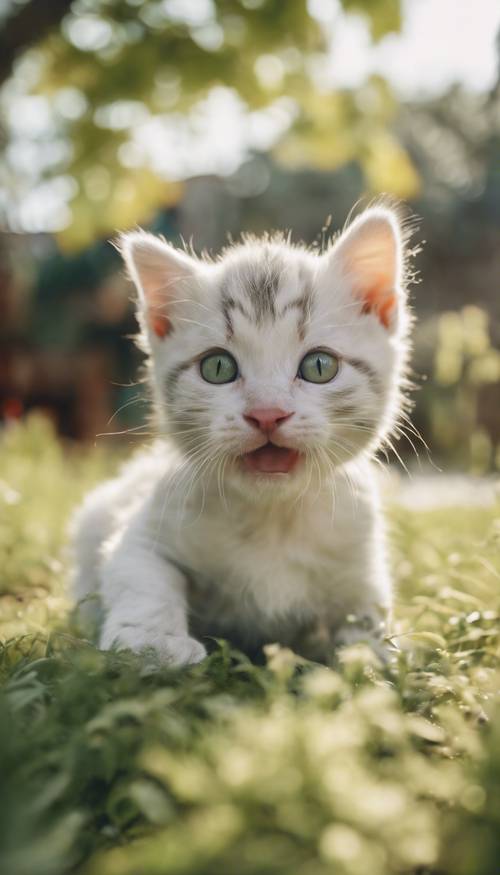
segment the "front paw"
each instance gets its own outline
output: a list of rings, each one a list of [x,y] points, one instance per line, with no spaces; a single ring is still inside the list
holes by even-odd
[[[363,643],[368,645],[384,665],[389,661],[390,653],[391,648],[385,638],[386,631],[384,623],[375,623],[371,617],[366,616],[361,618],[354,618],[337,629],[334,634],[332,642],[335,649],[341,648]]]
[[[119,650],[128,649],[139,654],[152,653],[159,663],[178,667],[200,663],[207,655],[205,647],[198,641],[191,636],[156,633],[133,626],[121,627],[119,632],[104,628],[101,638],[100,645],[102,649],[109,649],[114,648]]]
[[[160,654],[161,660],[177,666],[188,665],[192,665],[201,662],[207,655],[206,647],[194,638],[186,635],[182,636],[168,635],[164,639]]]

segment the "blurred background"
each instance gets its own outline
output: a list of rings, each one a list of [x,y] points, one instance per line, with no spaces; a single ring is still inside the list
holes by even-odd
[[[438,466],[481,473],[500,468],[500,4],[493,0],[201,0],[0,0],[0,417],[4,425],[42,409],[62,436],[84,442],[111,440],[97,435],[118,431],[130,443],[147,410],[143,387],[135,382],[141,357],[127,337],[136,331],[130,289],[111,241],[118,231],[140,224],[178,244],[184,240],[213,253],[246,230],[291,229],[293,238],[321,248],[344,223],[352,207],[384,192],[405,201],[421,221],[413,243],[423,246],[415,261],[422,279],[410,290],[417,317],[413,363],[415,385],[413,419]],[[398,452],[413,460],[412,443],[402,439]],[[424,445],[413,438],[425,466],[428,462]]]

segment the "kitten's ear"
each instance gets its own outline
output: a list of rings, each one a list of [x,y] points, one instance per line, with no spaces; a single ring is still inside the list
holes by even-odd
[[[140,303],[143,309],[146,323],[151,332],[159,339],[165,338],[171,328],[171,319],[169,311],[169,303],[174,303],[176,299],[185,297],[186,292],[181,291],[185,281],[195,277],[197,270],[196,262],[186,254],[177,250],[159,238],[142,231],[121,235],[118,246],[131,278],[137,287]]]
[[[383,207],[374,207],[361,214],[342,235],[334,246],[330,256],[350,284],[353,293],[362,301],[362,312],[375,314],[383,326],[388,329],[393,328],[397,320],[398,305],[403,297],[404,251],[403,240],[399,223],[393,212]]]

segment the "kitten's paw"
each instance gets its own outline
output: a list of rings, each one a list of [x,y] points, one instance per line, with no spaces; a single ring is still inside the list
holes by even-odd
[[[129,649],[136,653],[151,653],[160,664],[176,666],[190,665],[201,662],[207,655],[206,649],[200,642],[188,635],[178,635],[155,633],[133,626],[129,626],[121,629],[118,634],[104,628],[101,638],[100,645],[102,649]]]
[[[176,665],[192,665],[200,662],[207,656],[206,647],[191,636],[182,636],[166,635],[161,650],[161,656],[164,661]]]
[[[335,649],[341,648],[363,643],[369,646],[384,665],[389,662],[391,653],[391,647],[386,641],[384,637],[385,630],[382,623],[376,627],[371,618],[365,617],[360,620],[356,620],[345,624],[337,629],[333,637],[333,645]]]

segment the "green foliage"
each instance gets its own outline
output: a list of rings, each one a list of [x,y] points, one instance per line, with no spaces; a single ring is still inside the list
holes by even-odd
[[[425,386],[417,399],[419,410],[427,420],[425,431],[435,454],[476,473],[500,468],[500,446],[490,434],[498,433],[498,388],[500,381],[500,351],[492,344],[488,313],[475,306],[466,306],[460,312],[444,311],[431,324],[423,325],[417,335],[417,351],[421,359],[433,356],[432,382]]]
[[[46,630],[49,617],[60,617],[67,607],[63,595],[63,547],[67,539],[67,525],[71,509],[84,491],[100,480],[109,469],[109,457],[95,450],[86,454],[76,453],[71,447],[66,454],[54,437],[48,422],[38,417],[33,417],[25,428],[12,427],[3,433],[0,457],[0,551],[1,561],[0,594],[1,601],[0,627],[3,638],[27,630]]]
[[[370,23],[372,35],[375,40],[379,39],[383,36],[392,31],[398,31],[401,26],[401,10],[398,0],[373,0],[370,4]],[[361,0],[344,0],[343,5],[346,10],[362,13],[366,10],[367,4]]]
[[[499,655],[500,508],[415,511],[394,508],[391,514],[394,571],[398,583],[397,640],[402,648],[393,662],[383,667],[365,646],[343,650],[335,670],[307,663],[277,646],[267,647],[267,665],[257,666],[219,641],[207,662],[190,670],[154,672],[147,661],[128,654],[102,653],[63,626],[61,550],[65,518],[80,493],[116,465],[115,454],[63,452],[41,420],[8,431],[2,441],[1,500],[7,503],[1,530],[0,559],[3,570],[0,635],[6,641],[0,651],[0,784],[7,803],[0,805],[0,871],[13,875],[182,875],[289,875],[424,875],[493,875],[498,871],[500,746]],[[45,604],[45,617],[34,622],[28,606]],[[19,596],[17,619],[2,607]]]
[[[160,204],[173,204],[181,197],[179,184],[159,176],[145,157],[139,158],[132,138],[138,125],[150,119],[172,123],[186,117],[216,86],[232,89],[247,110],[261,110],[285,97],[297,122],[290,144],[285,141],[277,151],[290,161],[331,169],[358,157],[365,172],[368,191],[387,190],[402,197],[411,196],[418,188],[418,177],[403,147],[387,129],[397,107],[385,83],[375,79],[358,95],[322,89],[312,71],[326,52],[329,31],[310,13],[306,0],[212,0],[206,3],[148,0],[74,0],[60,26],[37,44],[34,64],[27,72],[28,92],[49,98],[54,140],[61,158],[48,166],[48,175],[69,174],[77,183],[72,201],[73,221],[61,238],[72,247],[87,244],[94,236],[147,219]],[[374,40],[400,28],[400,0],[342,0],[345,9],[362,15],[368,22]]]

